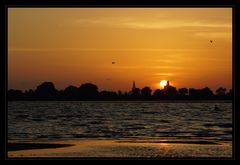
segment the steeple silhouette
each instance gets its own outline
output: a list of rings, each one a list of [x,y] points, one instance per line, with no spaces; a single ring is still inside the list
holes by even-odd
[[[166,86],[169,87],[170,85],[169,81],[168,79],[167,84]]]
[[[133,85],[132,89],[133,91],[136,87],[135,85],[135,81],[133,81]]]

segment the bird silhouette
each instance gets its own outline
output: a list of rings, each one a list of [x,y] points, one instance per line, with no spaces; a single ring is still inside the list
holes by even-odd
[[[210,44],[211,43],[214,41],[210,40]]]
[[[115,64],[115,62],[112,62],[112,64]]]

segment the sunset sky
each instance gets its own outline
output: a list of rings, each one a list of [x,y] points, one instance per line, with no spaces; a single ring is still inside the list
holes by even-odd
[[[221,86],[232,89],[232,8],[8,8],[8,88],[25,90],[26,89],[35,89],[37,85],[45,81],[52,81],[55,85],[57,89],[64,89],[69,85],[73,85],[79,87],[82,83],[91,82],[97,85],[100,90],[116,90],[129,91],[131,88],[134,79],[137,87],[142,88],[145,86],[149,86],[153,89],[161,88],[159,84],[160,80],[170,80],[171,84],[178,88],[183,87],[203,88],[207,86],[214,90]]]

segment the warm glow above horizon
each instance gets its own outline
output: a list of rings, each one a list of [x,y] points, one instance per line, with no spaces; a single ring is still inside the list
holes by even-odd
[[[213,90],[221,86],[228,89],[232,88],[232,8],[8,8],[8,87],[14,89],[35,89],[35,87],[45,81],[50,81],[54,83],[57,89],[63,89],[70,85],[79,86],[83,83],[90,82],[96,84],[100,90],[131,91],[133,79],[135,80],[137,88],[142,88],[149,85],[153,90],[164,86],[163,81],[159,85],[159,80],[170,80],[170,85],[176,85],[176,88],[203,88],[207,86]]]

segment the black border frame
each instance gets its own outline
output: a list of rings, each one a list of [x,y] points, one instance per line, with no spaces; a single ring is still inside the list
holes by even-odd
[[[130,1],[126,2],[122,1],[113,1],[115,2],[107,1],[101,2],[97,0],[82,1],[78,2],[74,0],[59,1],[41,0],[26,0],[18,1],[10,0],[6,0],[1,3],[0,10],[1,15],[0,20],[1,21],[0,25],[4,25],[1,30],[1,38],[4,44],[1,44],[1,49],[2,53],[1,57],[0,70],[4,73],[0,75],[1,84],[2,89],[0,93],[2,102],[0,110],[0,114],[1,120],[0,128],[2,137],[0,139],[0,158],[9,160],[14,159],[33,159],[33,158],[11,158],[7,157],[7,93],[8,85],[7,80],[8,82],[7,72],[8,68],[7,63],[8,38],[7,27],[7,9],[11,7],[12,8],[21,8],[25,7],[27,8],[31,7],[38,8],[82,8],[80,7],[88,8],[97,7],[126,8],[151,7],[155,8],[174,7],[180,8],[187,7],[185,8],[214,7],[231,7],[233,10],[232,21],[233,19],[232,35],[232,39],[233,43],[232,46],[233,50],[232,61],[232,78],[233,100],[233,116],[232,120],[233,120],[232,158],[180,158],[180,160],[185,159],[195,160],[198,159],[202,159],[204,160],[209,159],[236,160],[240,160],[240,139],[239,135],[240,129],[240,114],[239,95],[238,91],[240,91],[239,86],[239,79],[238,75],[239,67],[237,64],[239,60],[239,49],[237,45],[239,41],[239,20],[238,22],[240,9],[238,0],[202,0],[192,1],[169,0],[159,1],[149,0],[146,2],[139,2],[135,3]],[[112,158],[80,158],[76,158],[79,159],[112,159]],[[40,159],[65,159],[69,160],[69,158],[41,158]],[[179,158],[170,158],[170,160],[175,159],[179,160]],[[137,159],[135,158],[126,158],[129,159]],[[142,158],[147,160],[150,158]],[[77,159],[75,158],[70,158],[70,159]],[[127,159],[125,158],[120,158],[121,159]],[[35,159],[39,159],[39,158],[34,158]],[[114,159],[119,159],[117,158],[113,158]]]

